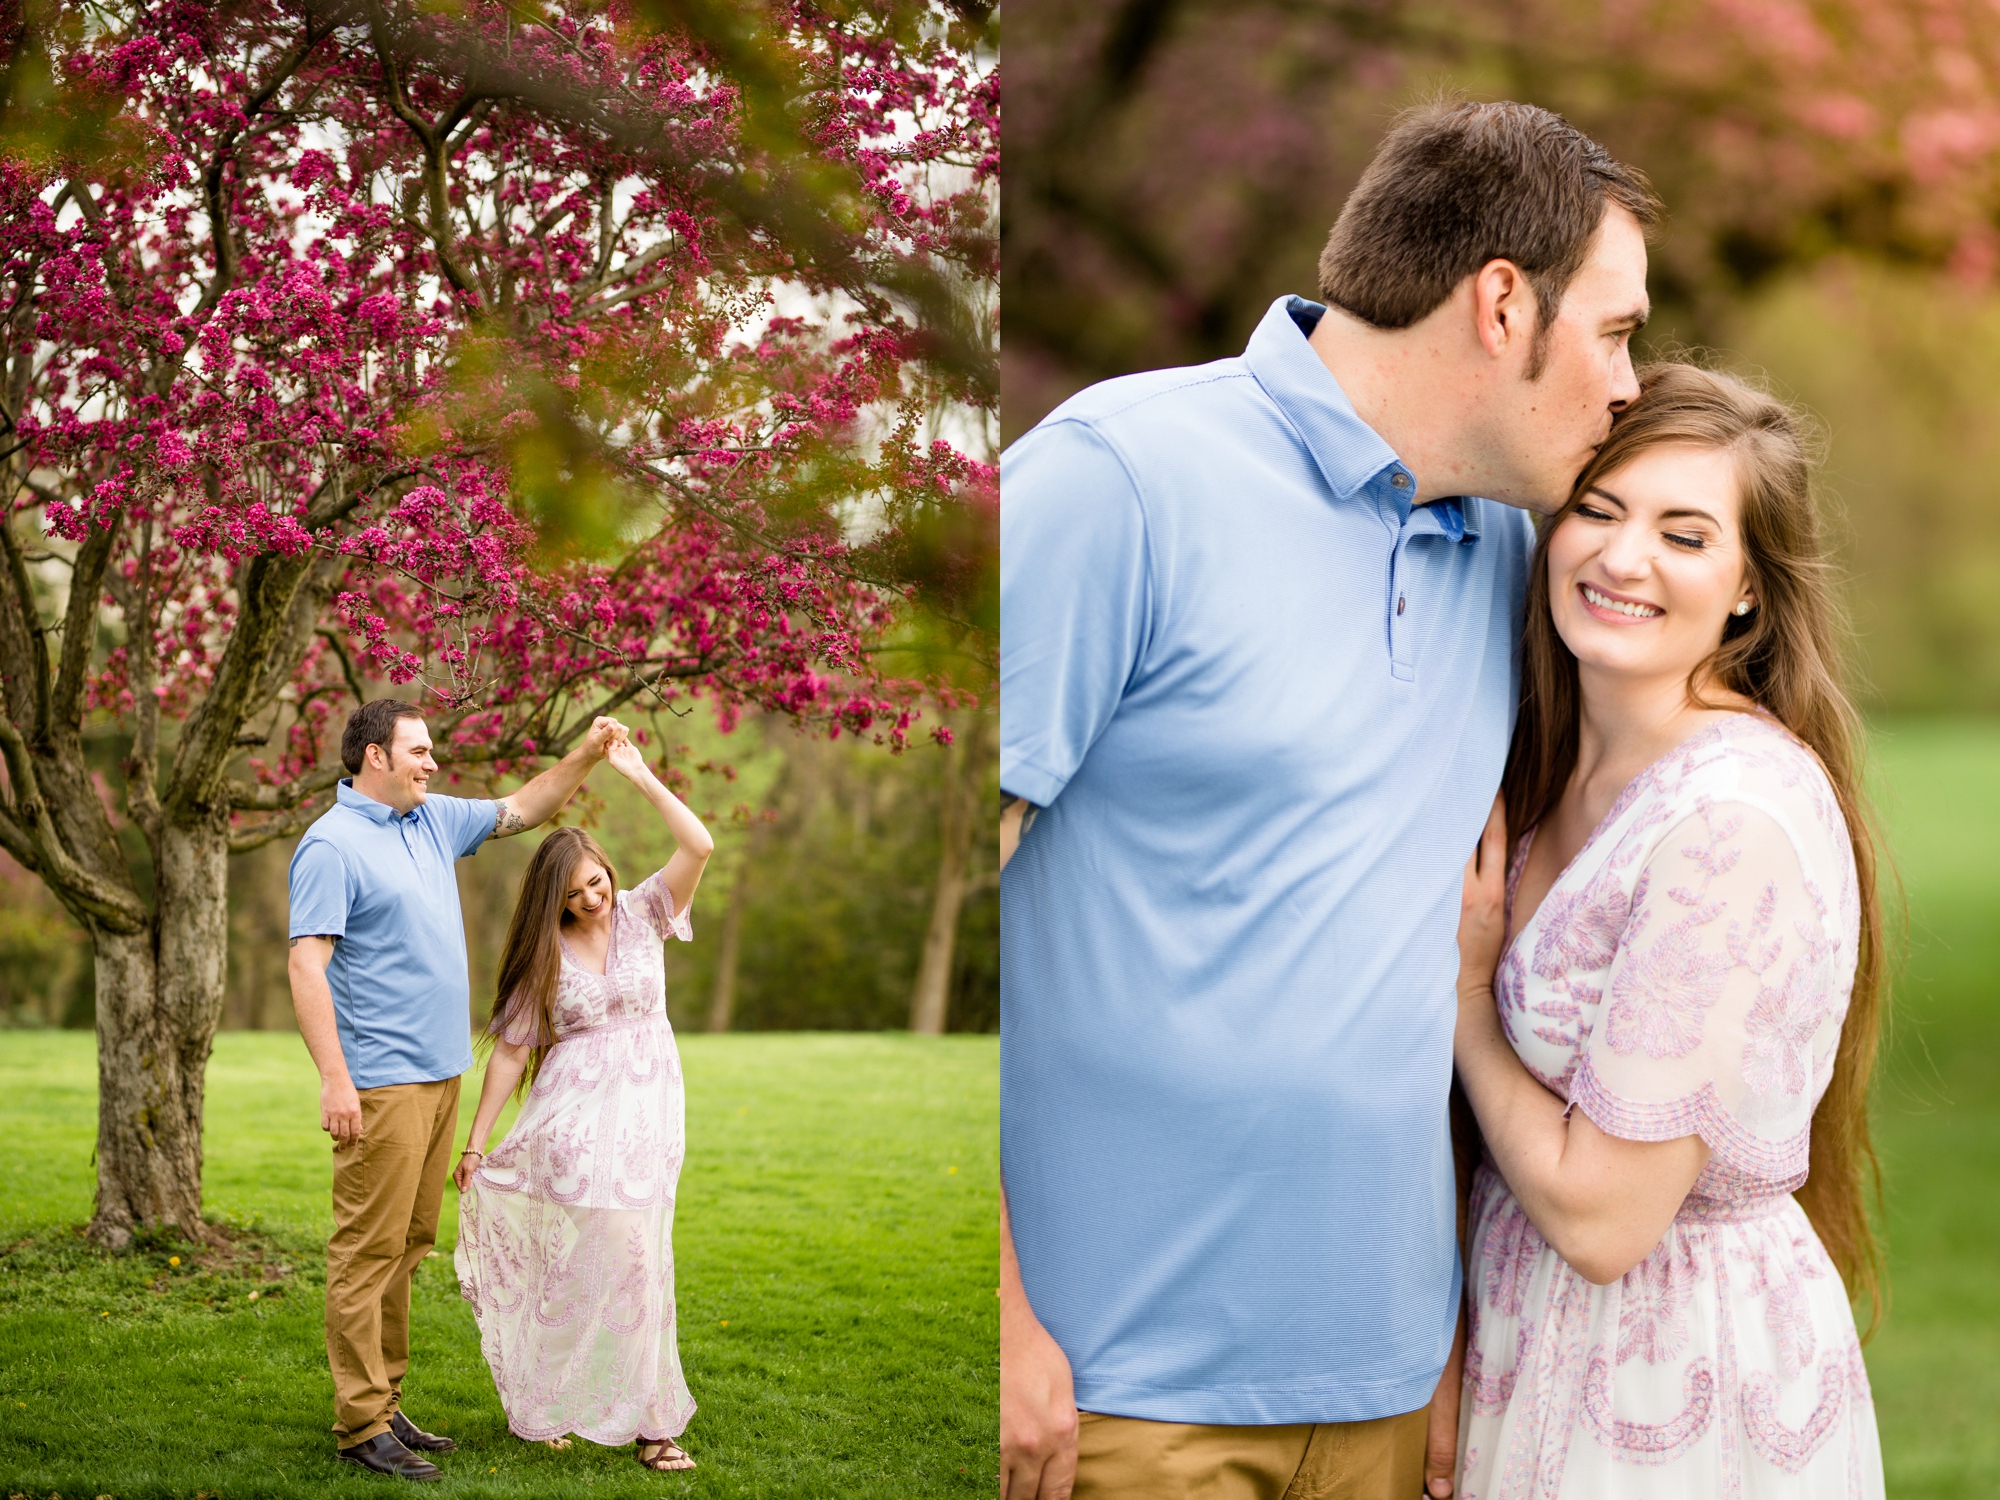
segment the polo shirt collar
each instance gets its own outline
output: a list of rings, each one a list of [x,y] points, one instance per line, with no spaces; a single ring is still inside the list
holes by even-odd
[[[1243,359],[1255,378],[1300,435],[1337,498],[1347,499],[1387,470],[1407,470],[1383,438],[1356,415],[1349,398],[1306,339],[1327,308],[1296,296],[1277,298],[1252,334]]]
[[[391,807],[354,790],[351,778],[343,778],[336,784],[336,797],[338,805],[349,808],[376,823],[386,825],[399,821],[404,815],[399,814]],[[407,816],[414,818],[420,807]]]

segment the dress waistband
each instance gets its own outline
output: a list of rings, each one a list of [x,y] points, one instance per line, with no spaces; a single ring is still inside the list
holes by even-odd
[[[668,1023],[664,1011],[653,1011],[641,1015],[621,1017],[565,1034],[557,1038],[558,1044],[604,1033],[632,1028],[650,1023],[657,1023],[663,1027]]]
[[[1713,1199],[1689,1196],[1674,1216],[1676,1224],[1737,1224],[1751,1222],[1775,1216],[1785,1211],[1795,1200],[1789,1192],[1742,1200]]]

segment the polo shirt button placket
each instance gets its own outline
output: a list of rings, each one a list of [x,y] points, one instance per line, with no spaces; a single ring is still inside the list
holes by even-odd
[[[1402,526],[1392,551],[1392,580],[1394,601],[1389,622],[1392,676],[1403,681],[1414,681],[1414,664],[1406,661],[1406,642],[1404,620],[1408,605],[1406,571],[1410,538],[1409,523],[1411,513],[1400,493],[1397,502]],[[1389,485],[1398,492],[1407,492],[1412,486],[1412,476],[1398,466],[1388,474]]]
[[[1397,577],[1394,603],[1389,623],[1392,652],[1391,673],[1399,681],[1409,682],[1415,680],[1415,664],[1410,655],[1408,608],[1408,587],[1405,575],[1410,560],[1406,541],[1398,545],[1395,563]]]

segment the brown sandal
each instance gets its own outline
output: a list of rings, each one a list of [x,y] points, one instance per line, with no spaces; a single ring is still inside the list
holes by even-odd
[[[695,1460],[670,1439],[650,1440],[640,1439],[635,1446],[635,1455],[640,1465],[656,1472],[665,1472],[691,1470],[697,1466]]]

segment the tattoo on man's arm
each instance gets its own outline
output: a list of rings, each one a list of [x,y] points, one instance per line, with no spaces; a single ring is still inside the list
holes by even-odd
[[[498,810],[493,837],[506,837],[523,831],[531,825],[504,799],[496,804]]]

